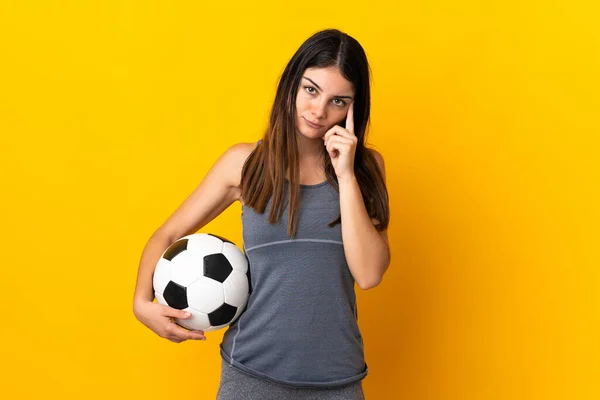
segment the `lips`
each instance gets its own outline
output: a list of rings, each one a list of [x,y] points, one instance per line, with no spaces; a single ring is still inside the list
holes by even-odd
[[[308,124],[308,125],[313,127],[314,128],[321,128],[322,126],[311,122],[307,120],[307,119],[303,117],[303,118]]]

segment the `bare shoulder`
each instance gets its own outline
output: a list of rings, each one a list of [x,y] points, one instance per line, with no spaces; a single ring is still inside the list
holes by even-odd
[[[256,147],[256,143],[251,143],[241,142],[243,143],[238,143],[231,146],[226,151],[228,163],[231,172],[230,181],[231,186],[235,187],[239,187],[241,180],[241,175],[244,164],[247,159],[252,152]]]
[[[207,172],[200,183],[158,230],[167,237],[175,240],[189,234],[196,232],[219,215],[236,200],[240,200],[241,191],[239,187],[241,179],[241,173],[245,160],[251,153],[255,143],[238,143],[227,148]]]
[[[226,151],[229,174],[229,185],[234,194],[235,200],[237,200],[244,204],[243,200],[241,198],[241,187],[240,189],[242,170],[245,162],[256,147],[256,143],[252,143],[243,142],[232,145]]]

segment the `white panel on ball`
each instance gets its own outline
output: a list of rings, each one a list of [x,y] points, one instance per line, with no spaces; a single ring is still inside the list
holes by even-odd
[[[221,283],[209,278],[201,277],[193,283],[187,288],[187,298],[189,306],[194,309],[208,314],[222,305],[224,301],[223,287]]]
[[[196,250],[201,249],[204,255],[219,253],[222,251],[223,244],[222,240],[214,236],[207,234],[203,233],[194,234],[185,236],[189,241],[187,248]]]
[[[231,243],[225,242],[223,245],[222,253],[226,256],[234,270],[237,270],[241,272],[246,273],[248,269],[248,262],[244,254],[238,247]]]
[[[234,270],[227,278],[223,283],[224,298],[226,303],[236,307],[239,307],[247,299],[249,291],[248,280],[246,274],[238,270]]]
[[[158,303],[163,305],[167,305],[167,303],[165,299],[163,298],[162,294],[155,292],[155,296]]]
[[[188,249],[176,255],[170,263],[170,279],[174,282],[183,286],[188,286],[203,275],[203,267],[205,252],[189,246],[188,243]]]
[[[227,324],[223,325],[212,327],[211,328],[206,330],[207,331],[212,331],[221,329],[228,326],[230,324]]]
[[[177,319],[177,323],[182,326],[188,329],[193,330],[204,330],[210,327],[210,323],[207,314],[201,312],[190,308],[188,308],[184,311],[188,311],[192,314],[191,317],[184,319]]]
[[[154,272],[153,279],[153,284],[154,290],[158,293],[162,294],[170,279],[170,262],[162,257],[157,264]]]

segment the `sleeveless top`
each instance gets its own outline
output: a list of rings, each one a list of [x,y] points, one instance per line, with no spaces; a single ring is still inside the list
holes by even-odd
[[[326,181],[315,185],[301,185],[297,236],[293,239],[287,234],[288,206],[276,224],[268,223],[268,215],[272,205],[270,199],[263,214],[258,214],[250,207],[242,205],[242,231],[244,252],[249,262],[250,294],[245,311],[228,328],[220,345],[221,357],[232,366],[246,373],[281,384],[297,387],[333,387],[346,385],[364,378],[369,373],[364,357],[362,336],[357,323],[357,310],[353,279],[345,257],[340,223],[331,228],[326,224],[336,219],[340,212],[339,192]],[[288,202],[287,180],[284,204]]]

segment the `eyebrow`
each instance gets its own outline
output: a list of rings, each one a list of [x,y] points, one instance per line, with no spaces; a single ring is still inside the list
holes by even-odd
[[[302,78],[309,80],[312,84],[316,86],[316,88],[322,91],[322,89],[311,79],[305,76]],[[352,99],[352,96],[333,96],[336,98],[343,98]]]

